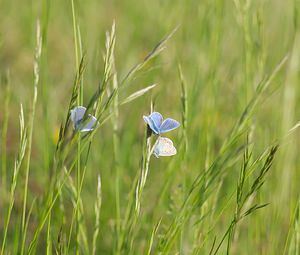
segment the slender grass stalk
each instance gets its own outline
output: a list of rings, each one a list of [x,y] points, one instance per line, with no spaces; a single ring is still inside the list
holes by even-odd
[[[283,250],[283,255],[285,254],[292,255],[299,255],[300,249],[300,226],[299,222],[300,218],[300,205],[299,200],[298,198],[298,202],[294,211],[292,220],[292,225],[290,226],[287,238],[285,245],[284,252]]]
[[[48,255],[52,254],[52,245],[51,230],[51,214],[48,218],[47,231],[46,246],[46,254]]]
[[[9,72],[7,71],[4,82],[5,84],[5,91],[4,95],[5,99],[4,106],[4,118],[2,127],[1,138],[1,157],[2,183],[2,190],[3,194],[6,194],[7,186],[7,160],[6,162],[7,156],[7,151],[6,147],[7,137],[8,126],[9,112],[9,106],[11,93],[10,89]]]
[[[7,214],[5,227],[4,230],[3,238],[1,250],[1,254],[4,254],[9,225],[11,217],[11,215],[15,200],[15,192],[17,184],[18,178],[23,161],[27,146],[27,135],[26,131],[27,131],[25,126],[23,108],[21,104],[20,117],[19,115],[20,125],[20,140],[19,144],[18,155],[15,161],[13,175],[11,183],[10,197],[9,202],[9,206]]]
[[[187,134],[188,112],[188,102],[187,87],[185,79],[183,74],[181,65],[179,63],[178,66],[178,73],[180,82],[181,94],[181,115],[182,131],[182,135],[181,142],[183,145],[184,150],[183,157],[183,158],[181,162],[182,176],[184,176],[183,180],[182,181],[182,192],[185,193],[186,191],[187,182],[186,173],[186,162],[188,154],[188,138]],[[180,253],[184,253],[184,244],[185,228],[184,224],[181,231],[180,237]]]
[[[146,183],[147,178],[149,170],[150,159],[152,155],[153,151],[153,149],[151,149],[151,137],[148,135],[149,133],[148,129],[146,132],[146,138],[143,151],[143,164],[141,170],[139,179],[138,183],[136,187],[136,193],[135,208],[135,212],[137,216],[140,214],[141,200],[141,196]],[[153,147],[154,148],[155,144]]]
[[[120,173],[121,169],[119,155],[120,140],[119,135],[119,123],[118,125],[119,119],[119,97],[118,92],[114,98],[112,109],[113,115],[112,119],[113,133],[113,151],[114,155],[115,175],[115,193],[116,215],[116,239],[117,241],[120,234],[121,222],[121,220],[120,189]],[[115,63],[115,58],[113,54],[112,59],[113,77],[112,81],[112,85],[113,89],[117,91],[118,89],[118,80],[116,68]]]
[[[181,90],[181,100],[182,114],[181,118],[182,126],[183,137],[184,147],[184,156],[186,156],[188,152],[188,140],[187,133],[188,115],[188,100],[187,87],[184,76],[183,74],[181,65],[179,63],[178,68],[179,75]]]
[[[219,252],[219,250],[225,239],[228,236],[227,250],[226,255],[230,254],[230,242],[232,241],[237,223],[241,221],[241,220],[259,209],[260,209],[268,205],[266,204],[253,204],[253,200],[257,193],[265,182],[265,177],[271,167],[276,153],[279,145],[275,145],[270,148],[267,156],[265,159],[263,166],[259,169],[259,173],[252,183],[249,190],[247,191],[244,190],[244,185],[246,177],[247,166],[250,158],[249,156],[250,154],[246,151],[244,158],[244,162],[241,171],[237,188],[237,198],[236,203],[237,207],[232,220],[227,230],[223,236],[216,249],[212,254],[215,255]]]
[[[297,72],[298,68],[299,70],[300,63],[299,59],[300,55],[300,50],[299,46],[300,40],[300,33],[297,33],[294,39],[294,43],[289,62],[287,70],[286,83],[284,87],[284,92],[282,106],[282,122],[281,126],[282,130],[282,134],[285,134],[289,128],[295,121],[295,114],[296,105],[297,97],[296,99],[297,89],[297,85],[299,82],[299,78]],[[282,192],[278,195],[282,201],[282,203],[288,202],[292,192],[291,187],[292,171],[290,170],[288,171],[283,171],[280,178],[282,182],[283,188]],[[281,159],[281,164],[283,169],[292,169],[292,166],[295,160],[296,145],[292,143],[282,152]]]
[[[80,213],[77,207],[77,206],[79,203],[80,197],[80,193],[81,173],[81,152],[80,154],[81,148],[81,135],[79,132],[79,138],[77,141],[77,155],[78,153],[77,160],[77,178],[76,176],[77,183],[76,188],[77,186],[77,193],[76,191],[77,197],[77,202],[75,208],[74,207],[76,218],[76,246],[77,246],[76,250],[76,254],[79,255],[80,253],[79,254],[80,239],[79,232],[81,221],[80,217],[81,219]],[[78,95],[78,105],[82,105],[81,98],[81,93]],[[82,89],[78,90],[81,92],[81,90]]]
[[[244,155],[243,162],[241,169],[239,178],[237,186],[236,205],[236,207],[230,230],[228,234],[227,250],[227,254],[229,254],[230,253],[231,243],[233,239],[235,231],[236,225],[240,217],[242,206],[244,206],[243,201],[243,191],[246,178],[247,171],[248,169],[248,165],[250,164],[251,154],[248,150],[248,147],[246,147]]]
[[[160,226],[161,222],[162,219],[160,219],[156,225],[154,227],[152,231],[150,240],[148,249],[146,253],[147,255],[151,255],[151,252],[153,247],[154,239],[155,235],[157,235],[158,230]]]
[[[81,172],[81,158],[80,154],[81,148],[81,143],[80,132],[79,134],[79,138],[77,141],[77,178],[76,176],[77,182],[77,192],[76,190],[77,197],[77,201],[74,210],[76,217],[76,254],[79,254],[80,239],[81,217],[82,217],[77,207],[78,207],[80,199],[80,193],[81,177],[82,179]],[[79,66],[79,59],[83,57],[78,54],[82,54],[82,47],[81,36],[79,26],[77,23],[76,15],[75,11],[74,0],[71,0],[72,12],[73,29],[74,39],[75,57],[76,63],[76,70],[78,70]],[[80,83],[79,94],[77,98],[77,104],[79,105],[83,105],[83,79],[81,79]]]
[[[25,232],[29,231],[28,230],[29,223],[30,221],[30,217],[32,213],[33,209],[36,204],[36,198],[34,198],[32,202],[30,207],[29,208],[27,215],[27,217],[25,225]]]
[[[33,69],[34,67],[34,88],[31,112],[30,111],[28,130],[28,145],[26,163],[25,173],[24,196],[23,204],[22,221],[21,229],[22,235],[22,243],[21,254],[24,254],[26,235],[25,229],[26,217],[27,198],[28,194],[28,182],[29,176],[30,164],[32,145],[32,138],[34,122],[36,106],[38,90],[39,78],[39,62],[41,54],[42,46],[42,39],[40,31],[40,24],[38,20],[37,23],[36,38],[37,42],[35,52],[34,64]]]
[[[82,218],[84,214],[83,208],[83,204],[82,200],[80,196],[82,189],[87,167],[87,162],[89,157],[91,145],[91,141],[88,146],[85,162],[83,169],[83,172],[81,177],[81,181],[79,185],[79,192],[78,189],[76,185],[76,188],[72,180],[71,176],[69,176],[69,182],[67,183],[70,187],[71,191],[73,194],[73,198],[74,212],[72,217],[68,243],[67,249],[68,251],[71,243],[72,231],[75,217],[76,219],[78,213],[80,216],[80,223],[78,227],[78,236],[79,234],[83,244],[82,248],[84,249],[84,253],[89,253],[89,251],[86,232],[84,228],[84,226],[81,222],[84,220]],[[68,172],[66,171],[65,171],[67,176],[68,176]],[[80,156],[82,152],[81,151],[79,156]],[[78,192],[80,193],[78,195],[77,192]]]
[[[151,142],[151,130],[146,127],[143,148],[143,152],[142,163],[140,173],[136,177],[133,184],[125,214],[122,226],[121,233],[119,240],[117,249],[116,254],[124,254],[132,252],[131,250],[134,239],[135,233],[134,233],[137,222],[140,215],[142,194],[146,183],[149,169],[150,161],[153,152],[158,140],[156,140],[152,147]]]
[[[95,220],[95,224],[93,236],[92,249],[92,255],[96,255],[97,243],[97,239],[99,234],[100,226],[100,213],[102,202],[101,182],[101,178],[99,174],[98,177],[97,193],[97,197],[95,205],[95,213],[96,217]]]
[[[48,61],[47,57],[48,49],[48,30],[50,10],[50,0],[46,0],[42,2],[41,28],[42,36],[42,42],[43,54],[41,54],[41,67],[42,71],[40,75],[41,92],[42,104],[44,120],[44,131],[43,136],[44,134],[43,141],[44,145],[43,148],[44,166],[44,170],[49,174],[51,165],[50,159],[51,155],[50,150],[51,141],[50,139],[51,135],[49,115],[49,101],[48,96],[49,94],[47,78],[48,78]],[[52,254],[52,249],[51,226],[51,216],[49,219],[47,226],[46,249],[46,255]]]
[[[71,0],[72,15],[73,29],[74,38],[75,52],[75,56],[76,70],[80,69],[79,68],[79,47],[78,42],[77,27],[77,23],[75,11],[74,0]]]
[[[238,0],[234,0],[234,2],[238,12],[238,16],[243,33],[244,53],[244,57],[245,65],[244,63],[245,73],[244,71],[245,88],[243,89],[245,92],[245,102],[248,102],[249,98],[250,98],[254,88],[251,86],[253,83],[251,79],[252,75],[252,63],[252,55],[253,49],[250,31],[250,10],[252,2],[251,0],[243,2],[243,1]]]

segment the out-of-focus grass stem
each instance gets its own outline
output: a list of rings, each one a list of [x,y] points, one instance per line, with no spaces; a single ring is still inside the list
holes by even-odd
[[[81,158],[80,154],[81,148],[81,136],[79,132],[79,138],[77,141],[77,178],[76,176],[77,183],[76,187],[77,191],[76,192],[77,196],[76,200],[77,200],[74,210],[76,217],[76,254],[79,254],[80,238],[80,232],[81,216],[79,211],[78,208],[80,197],[81,174]],[[77,22],[75,9],[74,0],[71,0],[72,12],[73,31],[74,43],[76,67],[76,70],[80,69],[79,68],[79,59],[82,57],[79,55],[82,51],[81,46],[82,48],[82,46],[79,27]],[[84,103],[82,102],[83,96],[83,79],[81,79],[80,82],[79,94],[77,97],[77,105],[81,105]]]
[[[26,162],[25,173],[24,196],[23,204],[22,219],[21,225],[22,239],[22,243],[21,254],[25,253],[24,252],[26,236],[25,228],[26,218],[27,197],[28,195],[28,182],[29,176],[30,164],[32,145],[32,138],[34,122],[36,107],[39,79],[39,62],[41,54],[42,46],[42,39],[40,31],[40,25],[39,21],[37,21],[37,25],[36,36],[37,41],[33,66],[34,72],[34,89],[32,102],[31,111],[29,116],[28,133],[28,145]]]
[[[4,254],[8,229],[11,217],[11,213],[14,205],[15,199],[15,192],[17,184],[17,180],[19,175],[20,170],[24,157],[26,151],[27,141],[27,137],[24,119],[23,109],[21,104],[20,118],[19,116],[20,122],[20,141],[19,146],[18,155],[15,161],[13,175],[11,185],[10,195],[8,213],[7,211],[6,223],[4,229],[3,239],[2,241],[1,254]]]
[[[115,167],[116,174],[115,179],[115,192],[116,214],[116,239],[117,241],[120,234],[121,221],[120,202],[120,172],[119,151],[120,141],[118,131],[119,131],[119,127],[118,123],[119,119],[119,97],[118,93],[114,96],[114,100],[112,108],[113,113],[114,113],[112,117],[113,133],[113,147]],[[112,86],[114,90],[118,90],[118,82],[114,56],[113,54],[112,61],[112,67],[113,73]]]
[[[2,190],[3,194],[6,194],[6,190],[7,186],[6,181],[7,183],[7,133],[8,129],[9,109],[10,96],[11,94],[9,80],[9,73],[8,70],[4,78],[5,87],[5,91],[4,95],[5,99],[4,104],[4,118],[2,127],[1,138],[1,156],[2,182]]]

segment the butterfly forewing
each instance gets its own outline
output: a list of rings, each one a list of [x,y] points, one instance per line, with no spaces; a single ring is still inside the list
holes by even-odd
[[[163,121],[163,119],[162,115],[158,112],[154,112],[147,116],[143,116],[144,121],[148,124],[149,128],[155,133],[159,135],[159,134],[167,132],[175,129],[179,127],[180,125],[180,123],[174,119],[168,118],[167,119]]]
[[[75,108],[71,110],[71,114],[70,118],[73,123],[75,130],[79,126],[80,122],[83,118],[86,111],[86,108],[81,106],[79,106],[75,107]]]
[[[149,118],[151,119],[157,131],[158,130],[159,130],[162,123],[163,119],[162,115],[158,112],[152,112],[154,113],[150,114]]]
[[[177,121],[173,119],[169,118],[168,118],[164,120],[160,127],[160,133],[164,133],[175,129],[179,127],[180,125],[181,124]]]
[[[143,116],[143,120],[144,118],[145,123],[147,123],[151,130],[157,134],[159,134],[159,130],[156,126],[151,118],[147,116]]]

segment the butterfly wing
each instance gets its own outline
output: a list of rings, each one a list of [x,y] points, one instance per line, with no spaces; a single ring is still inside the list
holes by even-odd
[[[75,108],[71,110],[71,113],[70,118],[73,123],[74,128],[77,129],[78,129],[80,123],[83,118],[86,111],[86,108],[82,106],[79,106],[75,107]]]
[[[168,118],[164,120],[160,127],[160,133],[164,133],[175,129],[179,127],[180,125],[181,124],[177,121],[173,119],[169,118]]]
[[[157,112],[154,112],[148,116],[143,116],[144,121],[146,122],[154,133],[159,134],[160,132],[160,127],[163,118],[161,114]]]
[[[85,123],[81,129],[80,127],[80,131],[83,132],[87,132],[91,131],[99,125],[97,124],[99,124],[97,120],[94,116],[90,115],[89,114],[88,120],[87,118],[86,125]]]
[[[151,113],[149,117],[153,122],[157,129],[159,129],[162,123],[163,118],[161,114],[158,112],[155,112]]]
[[[157,145],[156,145],[154,150],[154,154],[157,158],[161,156],[171,156],[176,154],[177,152],[176,148],[174,147],[173,143],[170,139],[163,137],[159,137],[158,140],[159,138]]]
[[[82,106],[78,106],[71,110],[71,114],[70,118],[73,123],[73,125],[75,129],[80,131],[81,132],[86,132],[91,131],[98,125],[98,121],[97,120],[94,116],[90,115],[88,117],[84,122],[85,123],[82,123],[86,110],[86,108]]]

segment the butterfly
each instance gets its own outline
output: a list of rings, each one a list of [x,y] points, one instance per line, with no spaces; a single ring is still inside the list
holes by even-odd
[[[167,132],[175,129],[179,127],[180,125],[180,123],[174,119],[168,118],[164,120],[163,119],[162,115],[158,112],[154,112],[147,116],[143,116],[144,121],[145,121],[153,132],[159,135],[159,134]]]
[[[81,132],[87,132],[91,131],[96,127],[97,127],[99,123],[95,117],[89,114],[84,123],[82,123],[86,110],[86,108],[82,106],[78,106],[71,110],[71,113],[70,118],[73,123],[74,128],[75,130],[79,130]]]
[[[172,156],[176,154],[177,152],[176,148],[174,147],[173,143],[169,138],[163,137],[159,137],[156,145],[155,146],[154,151],[154,155],[158,158],[161,156]]]

